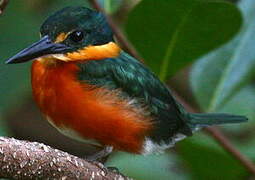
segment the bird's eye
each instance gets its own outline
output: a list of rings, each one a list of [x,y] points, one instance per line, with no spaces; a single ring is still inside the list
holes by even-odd
[[[84,33],[81,31],[75,31],[73,32],[69,35],[69,36],[72,41],[77,43],[82,41],[84,37]]]

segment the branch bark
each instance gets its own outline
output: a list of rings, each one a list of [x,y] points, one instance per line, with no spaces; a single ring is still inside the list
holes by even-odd
[[[9,2],[9,0],[1,0],[0,3],[0,14],[1,16],[7,6]]]
[[[131,178],[129,178],[117,173],[107,170],[102,164],[89,162],[83,159],[74,156],[67,153],[50,147],[40,143],[17,140],[12,138],[0,137],[0,178],[23,179],[60,179],[64,180],[66,179],[70,180],[77,179],[110,180],[114,179],[119,180],[127,180]]]
[[[248,171],[254,175],[255,175],[255,166],[252,161],[243,155],[234,147],[230,141],[218,128],[214,127],[208,127],[210,128],[205,128],[205,132],[211,136],[228,152],[244,166]],[[121,31],[115,24],[110,16],[108,16],[100,6],[97,1],[98,0],[89,0],[92,6],[99,11],[100,11],[105,14],[114,33],[115,33],[116,37],[123,47],[133,56],[138,59],[140,59],[137,52],[132,46],[131,44],[126,41],[126,39]],[[189,104],[182,99],[180,95],[176,92],[172,91],[172,92],[179,101],[179,102],[183,104],[186,109],[191,112],[199,112],[199,110],[194,108]]]

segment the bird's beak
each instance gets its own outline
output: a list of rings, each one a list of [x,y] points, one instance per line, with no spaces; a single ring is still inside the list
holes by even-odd
[[[61,54],[69,51],[70,49],[69,47],[63,44],[58,43],[54,43],[50,40],[49,36],[45,36],[42,38],[37,42],[33,44],[29,47],[23,50],[14,56],[9,59],[4,63],[9,64],[21,63],[29,61],[39,57],[51,54]]]

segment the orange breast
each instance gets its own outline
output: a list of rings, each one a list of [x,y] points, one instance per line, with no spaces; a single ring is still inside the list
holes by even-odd
[[[134,153],[140,153],[146,136],[148,135],[151,128],[151,122],[149,118],[144,116],[141,109],[137,109],[130,105],[129,101],[120,98],[117,91],[111,91],[101,88],[95,88],[87,84],[79,82],[76,78],[77,71],[79,70],[75,63],[69,62],[70,63],[61,62],[49,66],[37,61],[35,61],[32,66],[32,82],[33,94],[36,101],[42,112],[46,115],[50,117],[55,125],[60,128],[68,128],[73,130],[80,136],[85,139],[94,139],[104,145],[110,145],[117,149]]]

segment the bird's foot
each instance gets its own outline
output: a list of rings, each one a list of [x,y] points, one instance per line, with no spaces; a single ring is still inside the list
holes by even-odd
[[[96,161],[88,161],[91,163],[95,165],[101,169],[106,173],[110,171],[111,172],[115,172],[113,173],[119,174],[123,176],[124,176],[119,170],[117,167],[111,167],[113,166],[108,167],[101,163],[102,162]]]
[[[92,155],[86,157],[85,159],[90,162],[94,162],[104,164],[107,160],[110,154],[113,150],[113,147],[109,146],[104,147],[101,151],[100,151]]]
[[[118,168],[116,167],[109,166],[111,167],[106,167],[108,170],[114,172],[118,174],[121,174]]]

